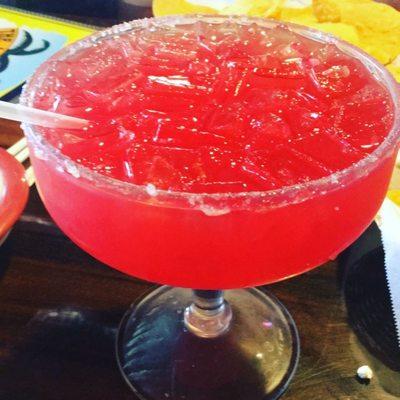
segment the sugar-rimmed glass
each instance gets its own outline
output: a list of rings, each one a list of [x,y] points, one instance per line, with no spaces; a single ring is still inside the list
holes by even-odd
[[[68,236],[89,253],[113,267],[141,278],[174,286],[199,288],[192,297],[189,289],[161,287],[130,309],[122,322],[118,338],[118,357],[122,372],[130,385],[145,399],[178,398],[214,400],[227,398],[260,399],[275,399],[284,392],[296,367],[299,347],[297,333],[290,315],[274,297],[253,289],[227,290],[224,302],[220,289],[254,286],[276,281],[306,271],[333,257],[356,238],[371,221],[384,197],[394,161],[399,140],[399,88],[387,71],[365,53],[328,35],[296,25],[288,25],[296,32],[319,41],[334,43],[344,52],[360,59],[391,93],[395,106],[394,126],[384,142],[370,155],[352,166],[324,178],[275,190],[256,192],[205,194],[165,191],[123,182],[104,176],[78,164],[50,145],[36,128],[25,124],[24,129],[28,139],[39,190],[49,212]],[[58,53],[55,60],[61,61],[104,38],[157,24],[186,24],[200,19],[217,24],[228,20],[242,24],[256,23],[271,28],[278,22],[242,17],[187,16],[143,20],[121,25],[94,35]],[[52,62],[40,68],[24,89],[21,102],[30,106]],[[95,197],[97,206],[89,206],[84,216],[77,209]],[[319,246],[312,245],[315,238],[319,239]],[[330,227],[335,218],[335,230]],[[128,236],[130,242],[121,241]]]

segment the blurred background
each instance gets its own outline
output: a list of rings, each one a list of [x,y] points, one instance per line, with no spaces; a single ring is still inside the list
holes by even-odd
[[[71,0],[67,1],[57,0],[1,0],[0,5],[16,7],[25,10],[42,13],[49,15],[60,16],[93,25],[104,26],[108,26],[118,22],[152,15],[151,6],[152,0]]]

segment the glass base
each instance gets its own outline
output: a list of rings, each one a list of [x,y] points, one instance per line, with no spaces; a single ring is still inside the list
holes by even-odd
[[[138,303],[131,306],[121,322],[117,340],[117,356],[121,372],[131,388],[141,399],[150,400],[270,400],[279,398],[285,391],[297,367],[299,352],[299,340],[296,327],[289,313],[276,298],[257,289],[230,290],[223,293],[232,310],[232,321],[229,330],[217,338],[201,338],[188,331],[184,324],[184,311],[192,302],[192,291],[188,289],[174,288],[163,286],[153,291]]]

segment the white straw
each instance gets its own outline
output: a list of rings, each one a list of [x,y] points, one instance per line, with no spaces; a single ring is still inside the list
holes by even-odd
[[[90,122],[84,119],[73,117],[42,110],[28,107],[18,104],[16,104],[0,101],[0,118],[3,118],[15,121],[23,122],[46,127],[80,129],[86,126]]]
[[[29,152],[28,147],[26,147],[16,155],[15,156],[16,159],[21,163],[23,163],[29,156]]]
[[[32,166],[26,169],[25,176],[27,182],[30,188],[35,182],[35,178]]]
[[[15,156],[27,146],[27,142],[25,137],[23,137],[6,150],[8,151],[7,152],[14,156]]]

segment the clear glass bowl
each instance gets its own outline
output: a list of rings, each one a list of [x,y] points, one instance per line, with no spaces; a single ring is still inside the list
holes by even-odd
[[[22,125],[29,143],[39,190],[49,212],[66,234],[88,252],[108,265],[143,279],[176,286],[207,288],[230,288],[259,285],[279,280],[303,272],[327,261],[355,240],[372,220],[384,197],[399,141],[399,87],[387,70],[364,52],[327,34],[296,25],[289,25],[293,31],[318,41],[334,43],[344,52],[361,60],[374,76],[388,88],[396,105],[394,124],[386,139],[372,154],[349,167],[324,178],[269,191],[255,192],[202,194],[149,189],[149,187],[119,181],[102,175],[75,162],[48,143],[39,129],[27,124]],[[32,105],[49,69],[54,63],[77,54],[80,50],[114,35],[148,28],[158,24],[184,24],[199,20],[198,15],[139,20],[123,24],[95,34],[62,50],[40,68],[25,86],[20,100],[23,105]],[[219,25],[226,20],[247,25],[254,22],[266,27],[277,26],[276,21],[243,17],[201,16],[202,20]],[[154,249],[154,238],[163,238],[158,244]],[[60,200],[68,197],[68,202]]]
[[[201,194],[156,190],[108,178],[76,163],[48,143],[38,128],[27,124],[22,125],[28,140],[39,192],[50,214],[69,237],[89,253],[111,266],[132,275],[148,280],[175,286],[198,288],[193,295],[189,289],[164,287],[155,290],[128,310],[120,326],[117,343],[117,355],[121,372],[132,389],[143,399],[229,400],[233,398],[247,400],[274,400],[284,393],[296,369],[299,351],[299,339],[293,320],[282,304],[272,296],[255,289],[228,290],[224,301],[221,289],[239,288],[263,284],[299,274],[332,258],[355,239],[371,222],[385,195],[399,144],[400,118],[400,98],[399,87],[384,67],[360,50],[329,35],[296,25],[287,24],[293,31],[318,41],[333,43],[346,53],[361,60],[371,72],[391,93],[395,109],[393,127],[383,142],[372,154],[350,167],[324,178],[275,190],[257,192]],[[53,62],[67,59],[81,49],[114,35],[147,28],[160,24],[184,24],[201,20],[216,24],[226,21],[248,25],[254,22],[266,27],[275,27],[279,22],[245,17],[183,16],[135,21],[108,29],[62,50],[40,68],[24,88],[21,101],[25,105],[34,105],[35,98]]]

